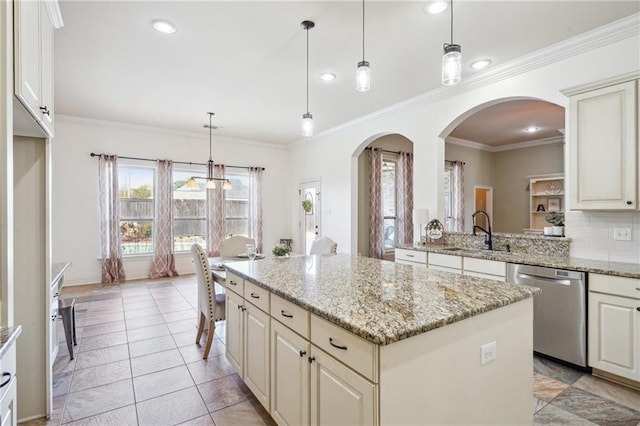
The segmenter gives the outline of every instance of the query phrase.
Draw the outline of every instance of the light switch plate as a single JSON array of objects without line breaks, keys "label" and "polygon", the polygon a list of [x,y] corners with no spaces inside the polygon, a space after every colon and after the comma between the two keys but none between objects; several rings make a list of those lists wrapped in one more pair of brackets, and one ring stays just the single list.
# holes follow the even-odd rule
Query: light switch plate
[{"label": "light switch plate", "polygon": [[481,365],[483,365],[491,361],[495,360],[496,356],[496,342],[494,341],[492,342],[491,342],[481,346]]},{"label": "light switch plate", "polygon": [[625,241],[631,241],[631,228],[614,228],[613,233],[613,238],[614,240]]}]

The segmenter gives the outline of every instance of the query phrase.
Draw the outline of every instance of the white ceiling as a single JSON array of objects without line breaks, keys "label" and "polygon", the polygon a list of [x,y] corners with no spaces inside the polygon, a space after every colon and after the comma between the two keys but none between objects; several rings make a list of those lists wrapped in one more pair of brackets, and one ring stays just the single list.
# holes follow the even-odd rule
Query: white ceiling
[{"label": "white ceiling", "polygon": [[[55,33],[55,74],[56,112],[61,114],[207,134],[207,111],[215,111],[214,124],[221,127],[215,134],[286,145],[300,139],[300,117],[305,111],[305,33],[299,23],[306,19],[315,20],[316,26],[310,33],[310,111],[313,115],[317,133],[439,87],[442,44],[449,41],[449,14],[428,15],[423,12],[424,1],[366,1],[366,57],[372,67],[372,87],[368,93],[355,92],[355,64],[362,59],[361,41],[361,2],[357,1],[136,1],[60,1],[64,27]],[[640,11],[640,1],[497,1],[462,0],[454,2],[454,41],[463,47],[464,78],[476,73],[467,66],[475,59],[490,58],[495,66]],[[153,19],[166,19],[176,24],[177,32],[172,35],[158,33],[150,27]],[[332,84],[320,80],[319,75],[327,70],[339,76]]]}]

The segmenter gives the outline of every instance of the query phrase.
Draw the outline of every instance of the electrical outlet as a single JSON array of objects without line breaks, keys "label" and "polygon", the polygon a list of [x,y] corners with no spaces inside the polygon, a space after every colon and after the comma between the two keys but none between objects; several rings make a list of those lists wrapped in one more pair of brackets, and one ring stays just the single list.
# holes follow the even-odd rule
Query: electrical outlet
[{"label": "electrical outlet", "polygon": [[487,363],[496,359],[496,342],[494,341],[492,342],[491,342],[481,346],[481,365],[487,364]]},{"label": "electrical outlet", "polygon": [[629,228],[614,228],[613,233],[613,238],[614,240],[625,241],[631,241],[631,229]]}]

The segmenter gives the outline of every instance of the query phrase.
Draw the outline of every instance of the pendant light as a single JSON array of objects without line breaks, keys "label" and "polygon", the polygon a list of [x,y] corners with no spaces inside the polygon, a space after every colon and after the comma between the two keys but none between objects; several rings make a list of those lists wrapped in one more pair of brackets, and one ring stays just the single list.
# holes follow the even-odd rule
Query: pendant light
[{"label": "pendant light", "polygon": [[357,65],[356,80],[356,90],[360,92],[367,92],[370,88],[370,66],[369,62],[365,60],[365,0],[362,0],[362,61],[359,61]]},{"label": "pendant light", "polygon": [[207,189],[215,189],[216,187],[215,180],[224,181],[223,188],[226,190],[234,188],[231,183],[228,179],[218,178],[214,178],[214,163],[212,159],[212,131],[213,127],[212,122],[212,118],[215,113],[211,112],[208,112],[209,118],[209,125],[204,127],[209,127],[209,158],[207,162],[207,178],[197,177],[191,177],[187,182],[186,186],[189,188],[197,188],[199,187],[195,179],[206,179],[206,185],[205,185]]},{"label": "pendant light", "polygon": [[315,23],[312,21],[308,21],[306,20],[301,23],[302,28],[307,32],[306,37],[306,113],[302,117],[302,136],[307,137],[313,136],[314,130],[313,121],[313,117],[309,110],[309,30],[315,27]]},{"label": "pendant light", "polygon": [[462,68],[461,55],[461,45],[453,43],[453,0],[450,1],[451,32],[451,43],[444,43],[444,54],[442,58],[442,84],[448,86],[458,84],[461,80],[461,72]]}]

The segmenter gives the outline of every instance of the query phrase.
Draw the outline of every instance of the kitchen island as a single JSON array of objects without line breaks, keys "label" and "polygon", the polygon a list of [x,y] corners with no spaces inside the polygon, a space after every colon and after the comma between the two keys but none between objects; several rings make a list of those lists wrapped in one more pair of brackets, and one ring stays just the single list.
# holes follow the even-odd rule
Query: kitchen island
[{"label": "kitchen island", "polygon": [[533,420],[532,399],[532,328],[533,322],[532,297],[540,290],[486,279],[458,275],[368,258],[341,254],[330,256],[304,256],[285,259],[274,258],[228,264],[227,291],[227,357],[256,396],[277,422],[299,424],[530,424]]}]

